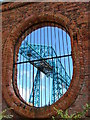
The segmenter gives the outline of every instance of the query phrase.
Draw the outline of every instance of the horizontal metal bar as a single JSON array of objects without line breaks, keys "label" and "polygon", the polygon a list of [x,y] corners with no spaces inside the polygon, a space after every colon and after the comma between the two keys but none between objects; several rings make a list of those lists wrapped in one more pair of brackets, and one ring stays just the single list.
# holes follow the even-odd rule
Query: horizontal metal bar
[{"label": "horizontal metal bar", "polygon": [[65,57],[72,56],[72,54],[68,54],[68,55],[59,56],[47,58],[40,59],[36,60],[32,60],[30,61],[30,60],[28,61],[18,62],[14,64],[20,64],[29,62],[31,63],[44,60],[52,59]]}]

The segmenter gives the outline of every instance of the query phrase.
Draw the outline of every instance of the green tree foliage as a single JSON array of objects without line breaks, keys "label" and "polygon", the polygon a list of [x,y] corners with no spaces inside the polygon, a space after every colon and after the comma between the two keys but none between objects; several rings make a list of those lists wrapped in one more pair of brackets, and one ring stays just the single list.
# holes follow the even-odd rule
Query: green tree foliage
[{"label": "green tree foliage", "polygon": [[[65,111],[59,110],[54,107],[54,110],[56,110],[58,115],[59,115],[61,119],[66,119],[64,120],[70,119],[74,119],[74,120],[82,118],[84,118],[86,113],[90,108],[90,105],[89,104],[85,104],[87,105],[83,106],[83,111],[82,112],[78,112],[70,115],[68,114],[68,110]],[[55,120],[55,118],[56,117],[52,116],[52,119]]]},{"label": "green tree foliage", "polygon": [[13,115],[8,115],[7,112],[12,109],[14,108],[8,108],[4,110],[0,113],[0,120],[4,119],[2,118],[7,118],[8,119],[13,117]]}]

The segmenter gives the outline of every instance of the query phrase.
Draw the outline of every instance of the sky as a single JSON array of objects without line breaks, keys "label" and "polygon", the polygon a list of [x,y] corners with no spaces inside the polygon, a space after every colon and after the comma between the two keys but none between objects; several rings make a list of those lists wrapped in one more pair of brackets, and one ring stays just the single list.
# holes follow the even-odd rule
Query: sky
[{"label": "sky", "polygon": [[[71,41],[69,36],[65,31],[61,29],[56,27],[51,27],[49,26],[47,27],[40,28],[34,31],[25,38],[21,45],[21,48],[25,46],[23,45],[27,46],[27,42],[30,45],[32,45],[33,51],[32,55],[33,54],[37,52],[38,53],[37,56],[41,56],[40,58],[53,57],[51,56],[55,57],[56,55],[59,56],[70,54],[71,54]],[[22,97],[27,103],[29,102],[30,94],[32,93],[33,83],[33,65],[28,62],[29,63],[19,64],[18,64],[17,68],[18,72],[17,73],[17,80],[18,88]],[[43,72],[40,72],[40,105],[39,107],[47,105],[50,103],[50,106],[52,103],[52,96],[53,78],[49,76],[48,78]],[[70,80],[72,79],[73,71],[73,65],[71,56],[69,57],[63,58],[63,56],[60,60],[60,58],[56,59],[53,60],[55,64],[55,71],[57,71],[57,67],[58,67],[58,71],[59,75],[63,74],[64,79],[65,78],[64,74],[68,76],[66,77],[68,78],[70,77],[67,82],[70,84]],[[25,55],[24,53],[28,50],[28,46],[25,50],[22,55],[18,54],[18,61],[16,62],[21,62],[29,60],[30,59],[25,58],[24,55]],[[60,86],[62,89],[60,91],[63,95],[66,91],[65,87],[62,88],[63,85],[61,86],[60,84]],[[37,73],[37,69],[38,68],[34,67],[34,81]],[[39,58],[37,57],[33,56],[30,60],[36,60]],[[61,97],[59,94],[59,96],[57,95],[55,102],[56,101]],[[42,49],[41,50],[40,45],[45,46],[47,46],[46,49],[42,47]],[[53,55],[52,52],[51,45],[53,49]],[[45,101],[45,94],[46,96],[46,104]],[[44,55],[46,55],[46,57],[42,56]],[[35,106],[37,107],[38,105],[36,104]],[[62,69],[62,74],[61,71],[61,67]],[[55,79],[57,80],[56,76]],[[51,63],[52,65],[52,60]],[[46,88],[45,86],[46,83]],[[44,51],[45,49],[45,53]],[[49,62],[48,60],[47,62]],[[65,73],[66,70],[66,74]],[[58,94],[58,92],[56,93]],[[38,46],[40,47],[37,47]],[[19,51],[20,53],[20,50]]]}]

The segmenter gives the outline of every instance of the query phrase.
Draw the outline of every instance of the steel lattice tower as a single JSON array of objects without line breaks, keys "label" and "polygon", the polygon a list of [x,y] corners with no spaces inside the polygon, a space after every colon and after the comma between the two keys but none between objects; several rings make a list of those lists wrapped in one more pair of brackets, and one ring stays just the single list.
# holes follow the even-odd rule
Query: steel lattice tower
[{"label": "steel lattice tower", "polygon": [[[33,66],[37,68],[36,78],[35,76],[34,83],[34,90],[32,86],[32,91],[30,95],[29,102],[30,103],[34,104],[35,107],[37,105],[39,108],[40,106],[40,71],[44,73],[47,77],[51,77],[53,79],[52,94],[51,100],[53,104],[58,98],[60,98],[61,95],[62,97],[62,91],[61,93],[62,86],[61,88],[62,84],[64,84],[66,89],[68,88],[71,80],[67,73],[66,72],[60,60],[57,56],[56,52],[55,51],[52,47],[53,46],[38,45],[34,44],[30,44],[26,43],[27,44],[23,47],[22,45],[20,48],[19,53],[27,59],[30,63],[30,64],[35,65]],[[33,94],[33,91],[34,91],[34,96]],[[51,59],[48,58],[53,58]],[[34,103],[33,101],[34,98]]]}]

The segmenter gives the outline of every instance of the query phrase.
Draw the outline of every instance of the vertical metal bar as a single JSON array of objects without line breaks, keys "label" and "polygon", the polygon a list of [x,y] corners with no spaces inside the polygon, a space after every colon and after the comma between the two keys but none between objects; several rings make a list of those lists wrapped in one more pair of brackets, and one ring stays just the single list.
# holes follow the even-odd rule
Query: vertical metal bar
[{"label": "vertical metal bar", "polygon": [[[67,84],[67,82],[66,77],[66,68],[65,57],[64,58],[64,63],[65,75],[65,80]],[[62,38],[63,48],[63,52],[65,56],[65,54],[64,44],[63,33],[63,29],[62,32]],[[67,85],[66,83],[66,87]],[[63,87],[64,87],[64,86],[63,85]]]},{"label": "vertical metal bar", "polygon": [[[52,44],[52,27],[50,27],[51,37],[51,49],[53,47]],[[50,94],[51,96],[50,95],[51,98],[51,105],[52,103],[52,93]],[[52,60],[52,68],[53,66],[53,57],[51,56],[52,57],[51,62]],[[51,87],[50,85],[50,89],[52,89]],[[50,91],[54,92],[52,90]],[[52,53],[52,49],[51,52]],[[53,55],[54,54],[52,54],[52,55]],[[53,85],[52,86],[53,88]]]},{"label": "vertical metal bar", "polygon": [[[56,65],[55,65],[56,66],[56,70],[57,70],[57,94],[56,94],[56,91],[55,91],[55,98],[57,98],[57,95],[58,95],[58,89],[60,88],[58,87],[58,69],[57,69],[57,58],[55,60],[56,61]],[[56,28],[54,23],[54,35],[55,35],[55,51],[57,56],[57,45],[56,45],[56,29],[55,29]],[[56,83],[56,82],[55,82]],[[56,99],[55,100],[56,100]]]},{"label": "vertical metal bar", "polygon": [[[27,100],[27,62],[26,64],[26,102]],[[28,35],[27,37],[27,47],[28,45]],[[27,48],[27,50],[28,50],[28,49]]]},{"label": "vertical metal bar", "polygon": [[34,62],[33,64],[33,107],[34,105]]},{"label": "vertical metal bar", "polygon": [[[48,22],[47,24],[47,42],[48,54],[48,59],[49,57],[49,44],[48,33]],[[49,62],[49,60],[46,61]],[[47,81],[46,82],[47,84]],[[47,93],[46,92],[46,94],[47,94]],[[46,100],[46,102],[47,102],[47,101]]]},{"label": "vertical metal bar", "polygon": [[[51,37],[51,49],[53,47],[52,44],[52,26],[50,27]],[[50,95],[51,98],[51,105],[52,103],[52,93],[50,94],[51,96]],[[52,63],[52,67],[53,65],[53,59],[51,59]],[[51,87],[50,85],[50,89],[52,89]],[[50,91],[54,92],[52,90]],[[51,52],[52,54],[52,51]],[[51,55],[51,57],[52,57],[52,56]]]},{"label": "vertical metal bar", "polygon": [[[25,75],[24,71],[25,67],[25,64],[23,63],[23,82],[26,82],[25,81],[24,79]],[[24,42],[24,46],[23,46],[25,49],[25,40],[22,42]],[[23,62],[25,59],[23,56],[23,58]],[[23,90],[23,87],[25,86],[22,86],[22,92]],[[24,97],[23,94],[23,92],[22,93],[23,98]],[[25,84],[26,83],[24,83],[24,84]]]},{"label": "vertical metal bar", "polygon": [[[27,77],[28,75],[27,80],[27,93],[29,94],[30,93],[29,90],[30,86],[30,82],[29,78],[30,74],[28,72]],[[28,68],[27,66],[27,71],[29,71],[29,63],[27,64]],[[29,34],[27,37],[28,41],[28,46],[29,44]],[[27,104],[29,100],[28,95],[27,94]],[[28,51],[28,50],[27,49],[27,51]]]},{"label": "vertical metal bar", "polygon": [[[45,76],[45,106],[46,104],[46,74]],[[46,36],[44,33],[44,37]],[[43,39],[47,40],[45,38]],[[46,31],[46,30],[45,29],[45,31]],[[44,40],[44,42],[45,42],[45,41]],[[45,51],[44,50],[44,52],[45,52]]]},{"label": "vertical metal bar", "polygon": [[[34,79],[34,73],[35,75],[34,70],[34,62],[33,64],[33,97],[34,95],[33,99],[34,97],[33,101],[33,105],[34,107],[37,103],[36,102],[38,101],[35,100],[36,98],[35,99],[36,95],[35,83],[36,85],[35,81],[36,82]],[[33,30],[33,39],[34,39],[32,43],[35,45],[35,35]]]},{"label": "vertical metal bar", "polygon": [[[53,82],[52,89],[53,87],[52,93],[53,91],[52,96],[52,103],[55,102],[55,98],[54,93],[55,92],[54,89],[54,74],[53,75]],[[53,26],[51,29],[51,43],[52,49],[53,47],[53,44],[52,37],[53,33],[52,35]],[[52,50],[52,69],[53,67],[54,68],[53,64],[53,49]],[[54,69],[53,70],[54,73]]]},{"label": "vertical metal bar", "polygon": [[[49,106],[50,104],[50,76],[49,78]],[[49,39],[49,37],[47,38]],[[50,40],[48,40],[48,41],[49,41]]]},{"label": "vertical metal bar", "polygon": [[[29,89],[29,97],[31,93],[31,64],[29,62],[29,72],[30,70],[29,79],[30,83],[28,84],[30,84]],[[31,34],[29,34],[29,44],[31,44]],[[30,100],[30,98],[28,99]],[[32,101],[28,101],[30,102]]]},{"label": "vertical metal bar", "polygon": [[27,62],[26,64],[26,102],[27,100]]},{"label": "vertical metal bar", "polygon": [[[66,47],[67,47],[67,52],[68,52],[68,46],[67,45],[69,45],[67,44],[67,32],[65,31],[65,35],[66,35],[66,44],[67,44]],[[66,85],[66,89],[68,89],[68,86]],[[66,83],[68,82],[66,78]],[[66,69],[67,69],[67,66],[66,66]],[[68,54],[68,53],[67,54]],[[67,59],[66,59],[67,60]],[[66,62],[67,63],[67,62]]]},{"label": "vertical metal bar", "polygon": [[49,78],[49,106],[50,104],[50,76]]},{"label": "vertical metal bar", "polygon": [[[58,90],[57,95],[57,101],[59,98],[59,88],[58,77],[58,67],[57,70],[57,88],[58,86],[57,90],[58,88],[57,92]],[[56,60],[56,64],[57,66],[57,62]]]},{"label": "vertical metal bar", "polygon": [[[66,37],[67,49],[68,54],[69,54],[68,44],[67,35],[67,30],[66,32]],[[71,79],[70,68],[70,64],[69,57],[68,55],[68,60],[69,70],[69,75]]]},{"label": "vertical metal bar", "polygon": [[[62,45],[63,49],[62,47],[63,51],[63,55],[64,54],[64,50],[63,39],[63,28],[62,30]],[[64,83],[62,83],[62,95],[63,93]],[[64,64],[65,66],[65,61]],[[63,72],[63,74],[64,74],[64,73]]]},{"label": "vertical metal bar", "polygon": [[45,26],[44,28],[44,53],[45,51]]},{"label": "vertical metal bar", "polygon": [[45,106],[46,104],[46,74],[45,76]]},{"label": "vertical metal bar", "polygon": [[[21,79],[21,64],[19,64],[19,89],[20,91],[20,87],[21,81],[20,83]],[[21,53],[19,57],[20,59],[20,63],[21,61]]]},{"label": "vertical metal bar", "polygon": [[[61,56],[60,43],[60,33],[59,35],[60,32],[58,28],[58,38],[59,48],[59,52],[60,54],[59,55]],[[62,72],[62,68],[60,66],[60,71],[59,72]],[[59,91],[59,98],[60,96],[61,94],[59,89]],[[60,59],[60,65],[61,63],[61,57]],[[61,86],[60,86],[61,88],[62,84],[61,82],[59,85],[61,84]],[[62,78],[61,77],[61,81],[62,83]],[[60,73],[60,74],[61,74],[62,73]]]},{"label": "vertical metal bar", "polygon": [[[45,76],[45,106],[46,104],[46,74]],[[45,26],[44,28],[44,55],[45,53]]]},{"label": "vertical metal bar", "polygon": [[[62,96],[63,94],[63,83],[61,80],[62,92]],[[61,70],[61,76],[63,74],[62,71],[62,67]],[[61,50],[61,46],[60,48],[60,52],[62,55]],[[59,38],[60,38],[60,34],[59,33]],[[62,34],[61,33],[61,37],[62,39]],[[61,31],[62,33],[62,28]],[[62,45],[61,43],[60,46]],[[61,79],[62,80],[62,76]],[[61,61],[61,58],[60,59]],[[61,39],[60,39],[60,40],[61,40]]]},{"label": "vertical metal bar", "polygon": [[[41,108],[42,106],[42,75],[40,74],[41,87]],[[40,45],[41,45],[42,33],[40,28]],[[40,47],[40,49],[40,56],[42,53],[41,54],[42,51]],[[41,73],[41,72],[40,71],[40,73]]]},{"label": "vertical metal bar", "polygon": [[[64,61],[65,67],[65,73],[66,85],[66,90],[67,88],[67,84],[66,73],[66,58],[64,56]],[[65,56],[65,44],[64,44],[66,41],[64,39],[63,43],[64,47],[64,54]],[[65,31],[65,33],[66,33],[66,32]],[[65,41],[65,42],[64,42],[64,41]]]},{"label": "vertical metal bar", "polygon": [[55,51],[57,54],[57,50],[56,39],[56,33],[55,28],[56,28],[54,23],[54,28],[55,40]]},{"label": "vertical metal bar", "polygon": [[[55,89],[54,95],[55,101],[53,102],[56,102],[56,88],[55,90],[56,86],[56,79],[54,77],[54,91]],[[55,31],[55,23],[54,25],[54,38],[55,44],[54,42],[55,49],[55,53],[56,51],[56,38],[55,34],[56,36]],[[54,59],[55,61],[55,68],[56,66],[56,59]],[[55,74],[55,76],[56,76],[56,75]]]},{"label": "vertical metal bar", "polygon": [[37,46],[38,44],[38,29],[37,31]]},{"label": "vertical metal bar", "polygon": [[[60,52],[59,56],[61,56],[60,44],[60,40],[59,29],[58,30],[58,37],[59,49],[59,54]],[[60,61],[61,63],[61,59],[60,57]]]},{"label": "vertical metal bar", "polygon": [[[32,73],[31,78],[31,95],[32,93],[31,98],[31,103],[34,107],[34,81],[33,74],[34,76],[33,69],[33,65],[31,65],[31,71],[32,71],[31,75]],[[32,43],[32,29],[31,31],[31,35],[30,40],[31,38],[31,45]]]},{"label": "vertical metal bar", "polygon": [[[47,37],[48,49],[48,59],[49,57],[49,51],[50,53],[49,48],[49,34],[48,36],[49,32],[48,23],[47,25]],[[49,78],[49,106],[50,104],[50,76]],[[49,63],[49,58],[48,61]]]},{"label": "vertical metal bar", "polygon": [[29,72],[30,70],[29,77],[29,97],[31,93],[31,64],[29,64]]},{"label": "vertical metal bar", "polygon": [[[22,97],[23,95],[23,87],[24,75],[24,63],[23,63],[22,70],[23,70],[22,79]],[[22,55],[23,59],[23,62],[24,62],[24,57]]]},{"label": "vertical metal bar", "polygon": [[42,73],[40,74],[41,82],[41,108],[42,106]]},{"label": "vertical metal bar", "polygon": [[48,50],[48,59],[49,57],[49,42],[48,31],[48,23],[47,25],[47,38]]}]

